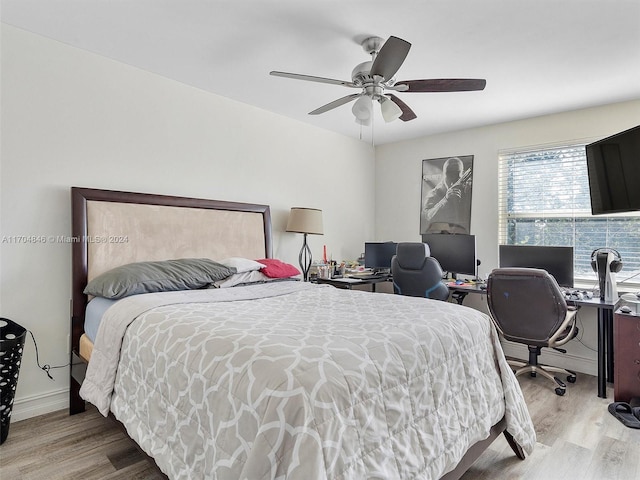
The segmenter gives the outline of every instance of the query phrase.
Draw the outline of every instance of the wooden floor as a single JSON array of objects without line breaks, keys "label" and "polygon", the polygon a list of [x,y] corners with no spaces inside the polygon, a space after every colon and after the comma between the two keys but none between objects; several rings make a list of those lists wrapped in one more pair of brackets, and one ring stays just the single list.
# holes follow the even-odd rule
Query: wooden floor
[{"label": "wooden floor", "polygon": [[[612,390],[608,390],[608,399],[597,398],[596,378],[580,375],[576,384],[569,384],[565,397],[556,396],[549,382],[542,378],[519,377],[537,432],[538,444],[532,455],[522,462],[515,457],[501,435],[464,476],[464,480],[494,479],[563,480],[625,480],[640,479],[640,431],[625,427],[607,412],[607,406],[612,400]],[[11,424],[8,440],[0,448],[0,476],[2,480],[133,479],[156,479],[160,478],[135,446],[113,422],[100,416],[93,407],[88,412],[70,417],[65,410]]]}]

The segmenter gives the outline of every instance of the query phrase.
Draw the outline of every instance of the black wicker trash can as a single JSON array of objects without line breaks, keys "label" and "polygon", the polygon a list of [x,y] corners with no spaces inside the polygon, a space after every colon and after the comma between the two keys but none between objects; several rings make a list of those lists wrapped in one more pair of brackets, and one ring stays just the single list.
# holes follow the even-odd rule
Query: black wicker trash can
[{"label": "black wicker trash can", "polygon": [[11,414],[22,356],[27,330],[18,324],[6,318],[0,318],[0,444],[4,443],[8,435]]}]

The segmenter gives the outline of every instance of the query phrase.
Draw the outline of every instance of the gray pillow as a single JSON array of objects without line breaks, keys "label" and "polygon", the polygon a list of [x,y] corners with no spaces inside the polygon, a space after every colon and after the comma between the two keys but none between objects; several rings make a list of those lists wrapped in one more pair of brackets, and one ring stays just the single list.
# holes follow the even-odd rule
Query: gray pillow
[{"label": "gray pillow", "polygon": [[85,294],[100,297],[115,299],[137,294],[202,288],[236,273],[235,268],[225,266],[210,259],[187,258],[173,260],[141,262],[128,264],[117,267],[102,274],[90,281],[84,290]]}]

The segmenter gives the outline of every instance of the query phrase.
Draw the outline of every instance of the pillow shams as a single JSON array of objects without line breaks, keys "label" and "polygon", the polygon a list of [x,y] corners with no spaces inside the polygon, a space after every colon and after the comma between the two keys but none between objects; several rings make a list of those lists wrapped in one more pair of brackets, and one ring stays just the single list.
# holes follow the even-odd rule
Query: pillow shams
[{"label": "pillow shams", "polygon": [[260,271],[270,278],[287,278],[295,276],[301,273],[297,268],[292,265],[277,259],[269,258],[271,259],[260,259],[256,261],[264,265]]},{"label": "pillow shams", "polygon": [[214,283],[214,287],[219,288],[226,288],[235,286],[240,285],[244,285],[254,283],[264,283],[272,279],[268,277],[261,272],[256,270],[251,271],[243,272],[234,274],[222,280],[218,281]]},{"label": "pillow shams", "polygon": [[259,270],[264,267],[264,265],[256,261],[240,257],[232,257],[218,261],[218,262],[230,268],[235,268],[237,274],[253,271]]},{"label": "pillow shams", "polygon": [[267,276],[260,271],[248,271],[250,272],[245,272],[234,274],[227,278],[214,283],[212,287],[219,288],[225,288],[237,286],[242,286],[254,284],[272,283],[279,281],[296,281],[300,278],[292,277],[273,278]]},{"label": "pillow shams", "polygon": [[139,262],[120,266],[106,272],[91,280],[84,290],[85,294],[101,297],[115,299],[137,294],[168,291],[185,290],[201,288],[227,277],[235,273],[235,268],[231,268],[209,259],[188,258],[162,261]]}]

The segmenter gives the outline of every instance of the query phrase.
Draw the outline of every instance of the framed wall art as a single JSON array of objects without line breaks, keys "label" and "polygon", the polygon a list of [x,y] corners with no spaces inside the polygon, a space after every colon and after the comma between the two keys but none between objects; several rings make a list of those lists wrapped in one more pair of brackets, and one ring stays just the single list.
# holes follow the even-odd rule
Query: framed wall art
[{"label": "framed wall art", "polygon": [[422,165],[422,174],[420,228],[420,234],[433,233],[455,233],[470,234],[470,228],[473,168],[473,155],[424,159]]}]

